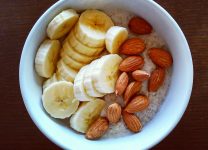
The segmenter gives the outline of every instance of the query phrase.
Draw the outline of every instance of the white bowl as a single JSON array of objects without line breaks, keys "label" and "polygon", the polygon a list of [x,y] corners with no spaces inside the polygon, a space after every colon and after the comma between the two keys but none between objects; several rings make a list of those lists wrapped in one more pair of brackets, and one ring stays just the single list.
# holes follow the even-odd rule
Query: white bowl
[{"label": "white bowl", "polygon": [[[19,74],[20,86],[23,99],[28,112],[36,125],[49,139],[64,149],[88,150],[97,149],[101,150],[124,149],[132,150],[135,149],[147,149],[152,147],[158,143],[169,134],[180,120],[188,104],[192,88],[193,76],[193,69],[192,60],[189,47],[182,31],[174,20],[163,8],[153,1],[149,0],[84,0],[80,1],[70,0],[63,0],[59,1],[51,7],[41,16],[32,29],[25,43],[21,57]],[[100,9],[109,8],[113,8],[117,7],[131,11],[134,13],[139,15],[149,21],[153,26],[156,31],[166,42],[172,54],[174,61],[171,84],[165,99],[159,110],[154,117],[143,129],[140,133],[113,139],[106,139],[95,141],[86,140],[83,135],[78,134],[74,132],[65,125],[47,115],[43,109],[41,102],[41,96],[42,92],[41,85],[41,79],[36,74],[34,67],[34,60],[37,48],[41,42],[45,37],[45,33],[47,25],[52,18],[63,9],[68,8],[80,9],[95,8]]]}]

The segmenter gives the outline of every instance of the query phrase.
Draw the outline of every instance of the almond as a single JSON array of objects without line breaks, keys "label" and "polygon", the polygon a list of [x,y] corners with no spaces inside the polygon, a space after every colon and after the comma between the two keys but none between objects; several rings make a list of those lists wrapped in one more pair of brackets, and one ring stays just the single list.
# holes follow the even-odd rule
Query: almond
[{"label": "almond", "polygon": [[122,46],[120,48],[120,52],[121,54],[130,55],[135,55],[141,53],[145,50],[145,44],[143,40],[139,38],[132,38],[127,40],[122,44]]},{"label": "almond", "polygon": [[173,62],[173,60],[171,54],[166,50],[159,48],[151,48],[149,51],[149,56],[153,62],[154,63],[159,66],[163,68],[167,68],[171,66]]},{"label": "almond", "polygon": [[115,94],[118,95],[122,95],[128,85],[129,80],[128,76],[126,72],[123,72],[119,77],[116,83],[115,90]]},{"label": "almond", "polygon": [[142,83],[141,85],[141,82],[133,81],[135,82],[132,82],[128,85],[124,94],[124,100],[125,106],[127,104],[131,97],[135,95],[136,93],[140,91]]},{"label": "almond", "polygon": [[158,68],[152,72],[149,80],[148,87],[149,92],[153,92],[157,91],[159,87],[163,84],[165,77],[165,70],[161,68]]},{"label": "almond", "polygon": [[109,122],[113,123],[117,123],[119,120],[121,116],[121,106],[119,105],[120,104],[114,103],[110,105],[109,106],[107,110],[107,117],[109,121]]},{"label": "almond", "polygon": [[130,131],[135,132],[135,133],[140,131],[142,129],[142,125],[141,122],[137,116],[133,114],[131,114],[127,112],[123,111],[122,115],[123,117],[123,119],[127,127]]},{"label": "almond", "polygon": [[135,79],[137,81],[141,81],[141,82],[146,80],[149,79],[150,76],[149,73],[145,72],[147,71],[139,70],[137,70],[133,72],[132,75],[133,79]]},{"label": "almond", "polygon": [[145,109],[149,106],[149,101],[147,97],[145,96],[139,95],[141,96],[137,96],[130,101],[130,103],[126,106],[125,111],[129,113],[135,113],[141,111]]},{"label": "almond", "polygon": [[109,127],[109,123],[107,119],[102,117],[99,118],[91,125],[87,131],[85,136],[87,137],[85,138],[92,140],[97,139],[103,136],[108,129]]},{"label": "almond", "polygon": [[131,32],[132,31],[133,33],[140,34],[150,34],[152,31],[152,27],[147,21],[140,17],[133,17],[129,22],[128,26]]},{"label": "almond", "polygon": [[121,63],[119,67],[119,71],[120,70],[124,72],[128,72],[137,70],[142,68],[144,64],[144,60],[143,57],[139,56],[130,56],[126,58],[125,58]]}]

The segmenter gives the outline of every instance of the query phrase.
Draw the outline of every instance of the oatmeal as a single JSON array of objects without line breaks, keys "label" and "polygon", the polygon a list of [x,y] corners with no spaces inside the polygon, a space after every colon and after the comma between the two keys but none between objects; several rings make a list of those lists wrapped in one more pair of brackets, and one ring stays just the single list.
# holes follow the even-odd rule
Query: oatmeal
[{"label": "oatmeal", "polygon": [[165,43],[153,29],[151,25],[143,18],[139,17],[134,14],[118,9],[114,9],[105,12],[94,9],[89,9],[79,13],[73,9],[66,9],[59,13],[47,26],[47,37],[40,45],[35,60],[35,68],[38,75],[47,79],[43,84],[42,104],[46,111],[51,117],[64,120],[68,119],[71,129],[84,134],[87,139],[92,140],[98,139],[104,136],[104,138],[110,137],[111,138],[123,136],[130,134],[130,131],[134,133],[140,132],[145,125],[150,121],[158,110],[166,95],[170,82],[171,71],[170,68],[173,62],[171,54],[165,50],[167,48]]}]

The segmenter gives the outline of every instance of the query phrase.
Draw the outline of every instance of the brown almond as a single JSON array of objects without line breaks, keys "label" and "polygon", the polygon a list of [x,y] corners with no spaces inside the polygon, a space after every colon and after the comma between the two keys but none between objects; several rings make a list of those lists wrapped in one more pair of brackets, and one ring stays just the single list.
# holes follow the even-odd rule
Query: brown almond
[{"label": "brown almond", "polygon": [[143,57],[139,56],[130,56],[126,58],[121,62],[121,63],[119,67],[119,70],[124,72],[128,72],[137,70],[142,68],[144,64],[144,60]]},{"label": "brown almond", "polygon": [[148,91],[151,92],[156,92],[163,83],[165,78],[165,70],[161,68],[158,68],[152,72],[149,80],[148,87]]},{"label": "brown almond", "polygon": [[115,103],[114,103],[110,105],[109,106],[107,109],[107,117],[109,121],[109,122],[113,123],[117,123],[119,120],[121,116],[121,106],[119,104]]},{"label": "brown almond", "polygon": [[150,74],[145,71],[141,70],[137,70],[133,72],[132,73],[133,80],[134,78],[136,81],[140,81],[141,82],[146,80],[149,79],[150,75]]},{"label": "brown almond", "polygon": [[173,61],[171,54],[166,50],[159,48],[151,48],[149,51],[149,56],[153,62],[154,63],[159,66],[163,68],[168,68],[172,65]]},{"label": "brown almond", "polygon": [[147,97],[145,96],[139,95],[141,96],[137,96],[133,98],[127,106],[126,105],[125,111],[129,113],[135,113],[141,111],[145,109],[149,106],[149,101]]},{"label": "brown almond", "polygon": [[144,19],[140,17],[133,17],[129,22],[128,26],[131,32],[138,34],[150,34],[152,31],[152,26]]},{"label": "brown almond", "polygon": [[123,72],[119,77],[116,83],[115,90],[115,94],[118,95],[122,95],[128,85],[129,79],[129,78],[126,72]]},{"label": "brown almond", "polygon": [[134,55],[142,53],[145,49],[145,44],[143,40],[139,38],[132,38],[127,40],[122,44],[122,46],[120,48],[120,52],[121,54],[130,55]]},{"label": "brown almond", "polygon": [[136,94],[136,93],[140,91],[142,83],[141,85],[141,82],[133,81],[135,82],[132,82],[128,85],[124,94],[124,101],[125,105],[129,102],[130,98]]},{"label": "brown almond", "polygon": [[129,130],[136,133],[137,132],[141,131],[142,127],[141,121],[139,119],[136,115],[128,113],[128,112],[123,111],[122,115],[123,117],[124,122]]},{"label": "brown almond", "polygon": [[108,129],[109,127],[109,123],[107,119],[102,117],[99,118],[91,125],[87,131],[85,136],[87,139],[94,140],[99,138],[103,136]]}]

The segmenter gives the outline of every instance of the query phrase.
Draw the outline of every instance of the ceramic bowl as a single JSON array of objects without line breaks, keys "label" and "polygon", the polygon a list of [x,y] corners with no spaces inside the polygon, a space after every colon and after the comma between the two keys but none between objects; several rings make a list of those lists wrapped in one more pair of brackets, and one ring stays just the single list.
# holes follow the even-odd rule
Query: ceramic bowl
[{"label": "ceramic bowl", "polygon": [[[147,149],[152,147],[158,143],[168,135],[178,123],[187,107],[192,89],[193,73],[193,68],[191,54],[185,37],[179,26],[169,14],[159,5],[155,2],[150,0],[81,0],[60,0],[48,9],[37,21],[28,36],[24,46],[20,62],[19,75],[20,86],[23,99],[28,112],[35,124],[42,132],[45,135],[52,141],[59,146],[65,149],[82,150],[107,150],[124,149],[128,150],[141,149]],[[170,50],[174,60],[173,69],[170,86],[164,101],[159,110],[150,122],[144,126],[143,130],[139,133],[116,138],[103,139],[96,141],[89,141],[82,135],[76,133],[70,129],[64,124],[48,116],[44,110],[41,101],[42,88],[41,84],[41,80],[37,75],[34,68],[34,61],[37,49],[41,42],[46,37],[46,28],[51,19],[58,13],[67,8],[73,8],[79,10],[94,8],[104,10],[107,8],[110,9],[118,8],[130,11],[146,19],[153,26],[156,31],[166,42]]]}]

